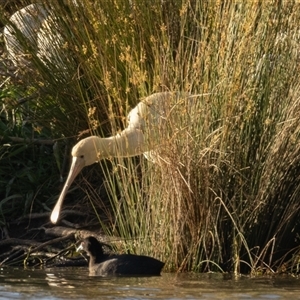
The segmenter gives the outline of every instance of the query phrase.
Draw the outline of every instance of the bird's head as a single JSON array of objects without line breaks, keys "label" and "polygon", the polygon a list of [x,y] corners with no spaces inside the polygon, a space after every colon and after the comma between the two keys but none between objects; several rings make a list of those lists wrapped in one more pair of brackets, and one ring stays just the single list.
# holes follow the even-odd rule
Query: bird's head
[{"label": "bird's head", "polygon": [[89,165],[93,164],[99,160],[97,149],[97,143],[99,139],[99,137],[95,136],[90,136],[78,142],[73,148],[71,153],[74,161],[74,158],[81,161],[82,168]]}]

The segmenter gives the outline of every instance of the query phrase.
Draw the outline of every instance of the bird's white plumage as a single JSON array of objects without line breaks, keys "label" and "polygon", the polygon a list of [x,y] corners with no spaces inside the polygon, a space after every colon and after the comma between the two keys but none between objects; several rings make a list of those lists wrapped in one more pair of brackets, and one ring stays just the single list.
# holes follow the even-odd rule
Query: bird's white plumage
[{"label": "bird's white plumage", "polygon": [[72,152],[73,159],[69,174],[63,189],[51,215],[51,222],[56,223],[59,216],[60,210],[65,196],[74,179],[83,167],[90,165],[102,159],[110,157],[127,157],[144,154],[146,158],[154,162],[158,162],[160,158],[156,151],[162,144],[165,138],[165,128],[171,118],[173,108],[180,102],[185,102],[190,99],[189,94],[165,92],[153,94],[141,100],[128,114],[128,126],[119,134],[107,138],[103,138],[96,136],[92,136],[84,139],[79,142],[73,147]]}]

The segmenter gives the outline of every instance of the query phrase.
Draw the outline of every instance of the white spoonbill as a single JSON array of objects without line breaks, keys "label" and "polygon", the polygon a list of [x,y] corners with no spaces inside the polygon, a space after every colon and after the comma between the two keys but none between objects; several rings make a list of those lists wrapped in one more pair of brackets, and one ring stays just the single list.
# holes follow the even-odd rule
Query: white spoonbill
[{"label": "white spoonbill", "polygon": [[112,157],[129,157],[144,154],[147,159],[152,159],[153,155],[152,151],[160,142],[161,130],[167,120],[173,104],[190,96],[179,93],[161,92],[150,95],[145,98],[134,107],[128,115],[128,127],[118,134],[107,138],[103,138],[96,136],[90,136],[78,142],[73,148],[71,153],[73,158],[69,173],[66,181],[58,200],[51,214],[51,222],[55,224],[58,220],[63,201],[70,186],[75,178],[83,168],[99,161],[102,159]]}]

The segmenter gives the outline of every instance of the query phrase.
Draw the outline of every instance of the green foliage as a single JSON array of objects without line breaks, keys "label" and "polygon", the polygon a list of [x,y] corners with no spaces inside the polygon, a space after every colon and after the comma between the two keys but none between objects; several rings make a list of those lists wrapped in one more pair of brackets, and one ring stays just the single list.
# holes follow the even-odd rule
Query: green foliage
[{"label": "green foliage", "polygon": [[[21,92],[11,86],[7,87],[3,87],[1,94],[2,106],[0,123],[2,144],[0,150],[0,181],[1,179],[0,192],[1,197],[0,204],[0,220],[1,224],[5,224],[6,220],[11,220],[22,216],[28,214],[32,211],[41,212],[47,209],[47,204],[51,195],[51,190],[53,184],[57,184],[57,170],[52,152],[51,140],[49,140],[49,128],[42,128],[31,116],[26,114],[29,109],[17,104],[15,98],[19,96]],[[38,139],[39,143],[35,143]]]},{"label": "green foliage", "polygon": [[[31,49],[31,67],[25,70],[22,79],[22,93],[38,95],[24,104],[14,102],[15,95],[1,97],[6,109],[2,110],[1,135],[31,138],[68,139],[94,133],[101,135],[114,134],[126,126],[126,114],[141,98],[157,91],[183,91],[197,95],[197,103],[191,115],[181,103],[174,104],[175,111],[165,132],[166,140],[159,154],[165,159],[159,164],[153,164],[142,158],[118,158],[100,163],[105,187],[111,208],[104,207],[97,194],[97,178],[94,192],[89,188],[88,197],[95,209],[106,214],[105,222],[99,214],[101,226],[108,232],[122,237],[131,251],[149,254],[166,261],[169,270],[192,270],[196,271],[225,270],[254,273],[261,269],[272,272],[283,262],[278,260],[297,245],[299,224],[299,113],[299,48],[300,42],[299,29],[300,5],[291,1],[246,1],[237,3],[230,1],[104,1],[96,2],[86,0],[74,5],[69,1],[59,4],[55,1],[46,2],[56,17],[49,20],[54,25],[44,29],[46,36],[55,36],[51,43],[45,42],[39,55]],[[1,150],[1,181],[4,185],[0,207],[4,220],[8,203],[10,211],[19,202],[25,203],[26,211],[38,209],[35,202],[42,186],[44,196],[38,200],[51,205],[58,193],[52,190],[58,180],[56,162],[48,146],[17,143],[8,147],[3,144]],[[15,87],[9,86],[11,94]],[[16,181],[20,190],[14,187]]]}]

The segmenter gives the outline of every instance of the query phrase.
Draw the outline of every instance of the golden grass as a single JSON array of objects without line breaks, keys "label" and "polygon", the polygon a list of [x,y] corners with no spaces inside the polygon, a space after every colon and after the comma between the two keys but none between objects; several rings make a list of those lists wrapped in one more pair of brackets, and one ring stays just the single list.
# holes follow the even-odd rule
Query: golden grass
[{"label": "golden grass", "polygon": [[[89,130],[100,135],[117,132],[126,125],[126,113],[143,97],[158,91],[183,91],[197,95],[197,103],[191,115],[179,104],[164,133],[166,143],[160,153],[164,160],[161,164],[153,164],[142,158],[117,158],[100,164],[105,175],[104,184],[110,200],[111,210],[106,210],[108,222],[102,225],[107,232],[125,238],[127,247],[133,252],[148,254],[167,261],[166,270],[220,271],[247,272],[255,273],[258,269],[276,270],[276,262],[297,244],[299,224],[299,119],[300,115],[299,70],[299,32],[300,6],[294,1],[163,1],[150,1],[147,5],[141,1],[104,1],[98,4],[87,0],[81,1],[80,8],[70,5],[68,15],[56,1],[49,1],[58,18],[64,43],[58,50],[62,58],[64,72],[55,72],[57,64],[43,65],[37,56],[34,63],[38,77],[31,84],[49,95],[52,102],[48,105],[46,98],[39,100],[37,114],[42,119],[45,114],[52,120],[56,137],[70,137]],[[97,194],[89,199],[98,203]]]}]

